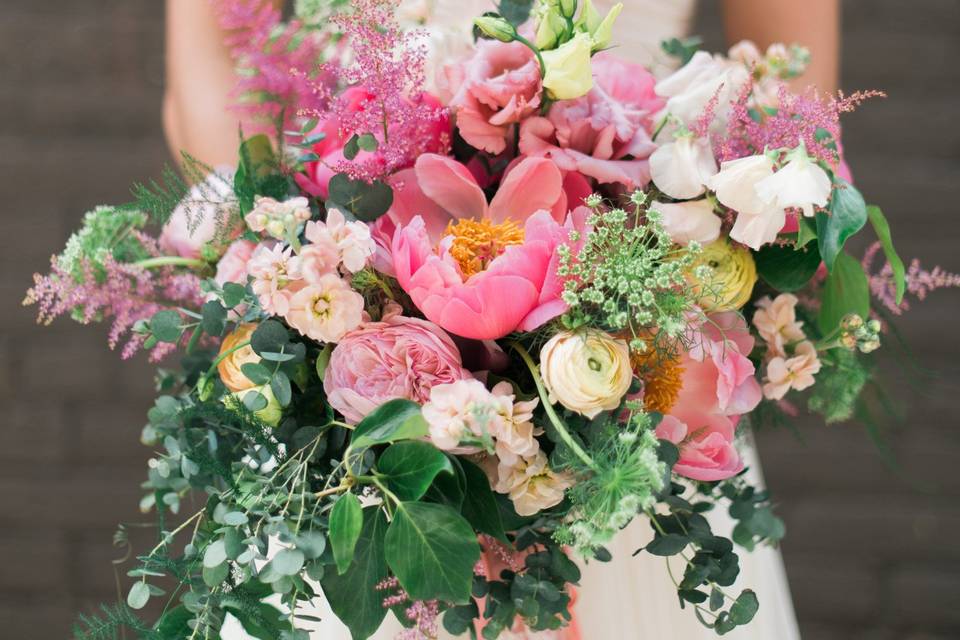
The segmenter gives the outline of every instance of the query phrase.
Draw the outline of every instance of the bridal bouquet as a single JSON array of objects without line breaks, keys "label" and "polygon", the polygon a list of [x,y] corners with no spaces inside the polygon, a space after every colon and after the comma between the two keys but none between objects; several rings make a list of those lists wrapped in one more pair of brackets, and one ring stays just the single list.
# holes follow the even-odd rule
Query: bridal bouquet
[{"label": "bridal bouquet", "polygon": [[[133,204],[94,209],[27,295],[44,320],[110,321],[110,345],[160,361],[178,353],[180,367],[160,369],[143,442],[154,449],[141,508],[157,512],[160,541],[139,555],[126,600],[80,621],[76,638],[113,638],[123,626],[146,638],[215,638],[229,615],[257,639],[307,639],[313,600],[323,597],[356,640],[371,637],[391,610],[414,639],[469,632],[475,637],[575,637],[571,600],[581,572],[573,559],[608,561],[605,545],[636,517],[650,522],[649,554],[677,557],[679,602],[720,635],[749,622],[759,607],[753,590],[733,591],[740,551],[775,542],[785,533],[766,492],[747,483],[737,435],[749,425],[808,408],[835,422],[858,413],[887,318],[903,309],[903,296],[958,283],[955,275],[906,267],[894,249],[887,220],[854,188],[841,151],[839,117],[873,93],[836,97],[788,91],[784,81],[802,72],[806,54],[801,48],[736,46],[725,57],[666,43],[683,65],[662,80],[607,50],[620,5],[602,17],[587,0],[544,0],[529,17],[518,2],[476,19],[475,41],[439,65],[419,34],[401,27],[388,0],[300,4],[298,20],[285,24],[269,6],[237,0],[216,3],[243,73],[241,104],[266,132],[242,138],[235,168],[212,168],[184,155],[183,170],[135,187]],[[879,243],[858,261],[845,244],[868,225]],[[730,540],[712,530],[706,514],[722,507],[737,521]],[[133,613],[153,600],[158,604],[155,623]]]}]

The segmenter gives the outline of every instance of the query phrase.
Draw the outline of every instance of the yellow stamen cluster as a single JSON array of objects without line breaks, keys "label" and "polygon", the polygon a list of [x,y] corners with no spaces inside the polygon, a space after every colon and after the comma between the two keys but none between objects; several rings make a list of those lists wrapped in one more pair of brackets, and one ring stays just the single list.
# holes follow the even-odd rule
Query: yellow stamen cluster
[{"label": "yellow stamen cluster", "polygon": [[684,370],[678,358],[660,354],[652,350],[644,353],[632,352],[631,357],[633,366],[638,376],[644,383],[643,398],[644,407],[646,411],[668,414],[675,404],[682,386]]},{"label": "yellow stamen cluster", "polygon": [[489,220],[461,219],[448,225],[444,235],[454,237],[449,249],[449,255],[457,261],[464,279],[485,270],[494,259],[503,253],[508,246],[522,244],[524,240],[524,230],[510,219],[496,225]]}]

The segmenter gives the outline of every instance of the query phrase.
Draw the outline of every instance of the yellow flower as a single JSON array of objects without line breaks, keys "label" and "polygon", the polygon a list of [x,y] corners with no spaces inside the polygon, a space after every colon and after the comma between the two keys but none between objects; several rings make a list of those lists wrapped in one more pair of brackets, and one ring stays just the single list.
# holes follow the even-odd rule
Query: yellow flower
[{"label": "yellow flower", "polygon": [[594,42],[589,34],[580,32],[557,49],[542,52],[545,74],[542,84],[552,99],[557,100],[575,99],[589,92],[593,85],[591,62],[591,52]]},{"label": "yellow flower", "polygon": [[724,238],[703,246],[703,251],[692,264],[688,275],[699,304],[706,312],[715,312],[737,310],[744,306],[749,300],[757,279],[756,265],[750,251],[745,247],[733,245]]},{"label": "yellow flower", "polygon": [[245,398],[249,395],[255,393],[259,393],[266,401],[266,406],[258,409],[253,412],[256,417],[265,424],[271,426],[275,427],[279,424],[282,417],[282,408],[280,404],[269,385],[263,385],[254,387],[228,395],[223,398],[224,405],[233,409],[239,409],[243,404]]},{"label": "yellow flower", "polygon": [[572,332],[566,331],[553,336],[543,347],[540,354],[541,374],[551,402],[558,402],[568,409],[592,418],[604,410],[615,410],[629,389],[633,378],[629,349],[626,342],[599,331]]},{"label": "yellow flower", "polygon": [[258,363],[262,360],[253,350],[249,344],[238,349],[237,346],[245,342],[249,342],[250,338],[258,325],[254,323],[246,323],[240,325],[231,333],[225,337],[221,345],[220,354],[226,354],[217,366],[220,377],[226,387],[233,392],[240,392],[258,386],[243,374],[241,369],[244,364],[251,363]]}]

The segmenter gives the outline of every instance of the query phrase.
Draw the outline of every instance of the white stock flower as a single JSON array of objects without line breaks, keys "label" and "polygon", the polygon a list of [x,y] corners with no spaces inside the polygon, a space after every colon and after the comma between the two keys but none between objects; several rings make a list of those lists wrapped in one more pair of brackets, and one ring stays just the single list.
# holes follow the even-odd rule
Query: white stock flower
[{"label": "white stock flower", "polygon": [[675,203],[663,203],[654,201],[651,205],[651,209],[658,211],[661,215],[661,224],[676,244],[686,245],[694,241],[705,245],[713,242],[719,238],[722,221],[713,211],[713,206],[709,200],[701,199],[691,201]]},{"label": "white stock flower", "polygon": [[649,163],[652,180],[661,191],[672,198],[684,200],[696,197],[702,194],[705,189],[704,183],[718,171],[709,139],[705,138],[695,138],[690,135],[682,135],[675,140],[660,147],[650,156]]}]

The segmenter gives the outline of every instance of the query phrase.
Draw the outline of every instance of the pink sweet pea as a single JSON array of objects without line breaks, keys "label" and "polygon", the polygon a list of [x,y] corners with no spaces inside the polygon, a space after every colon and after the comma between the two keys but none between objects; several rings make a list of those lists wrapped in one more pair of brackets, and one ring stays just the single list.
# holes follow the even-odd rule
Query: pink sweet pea
[{"label": "pink sweet pea", "polygon": [[608,54],[599,54],[593,58],[594,86],[588,94],[578,99],[558,102],[551,109],[547,117],[530,117],[521,124],[520,149],[524,155],[550,157],[565,171],[578,171],[603,183],[618,183],[630,188],[641,187],[649,182],[650,174],[647,159],[656,148],[650,137],[652,126],[651,116],[661,109],[664,102],[654,91],[655,79],[642,66],[626,62]]},{"label": "pink sweet pea", "polygon": [[542,91],[540,70],[533,52],[526,46],[518,42],[506,43],[494,40],[480,40],[473,55],[462,63],[448,66],[444,71],[455,94],[449,105],[456,111],[458,130],[465,141],[471,145],[495,155],[505,151],[512,126],[536,112],[540,105]]},{"label": "pink sweet pea", "polygon": [[727,479],[739,473],[743,468],[743,462],[733,443],[735,425],[729,417],[698,412],[690,412],[678,417],[674,415],[664,416],[656,429],[657,437],[671,442],[677,445],[680,451],[680,458],[672,470],[685,477],[699,481],[715,481]]}]

